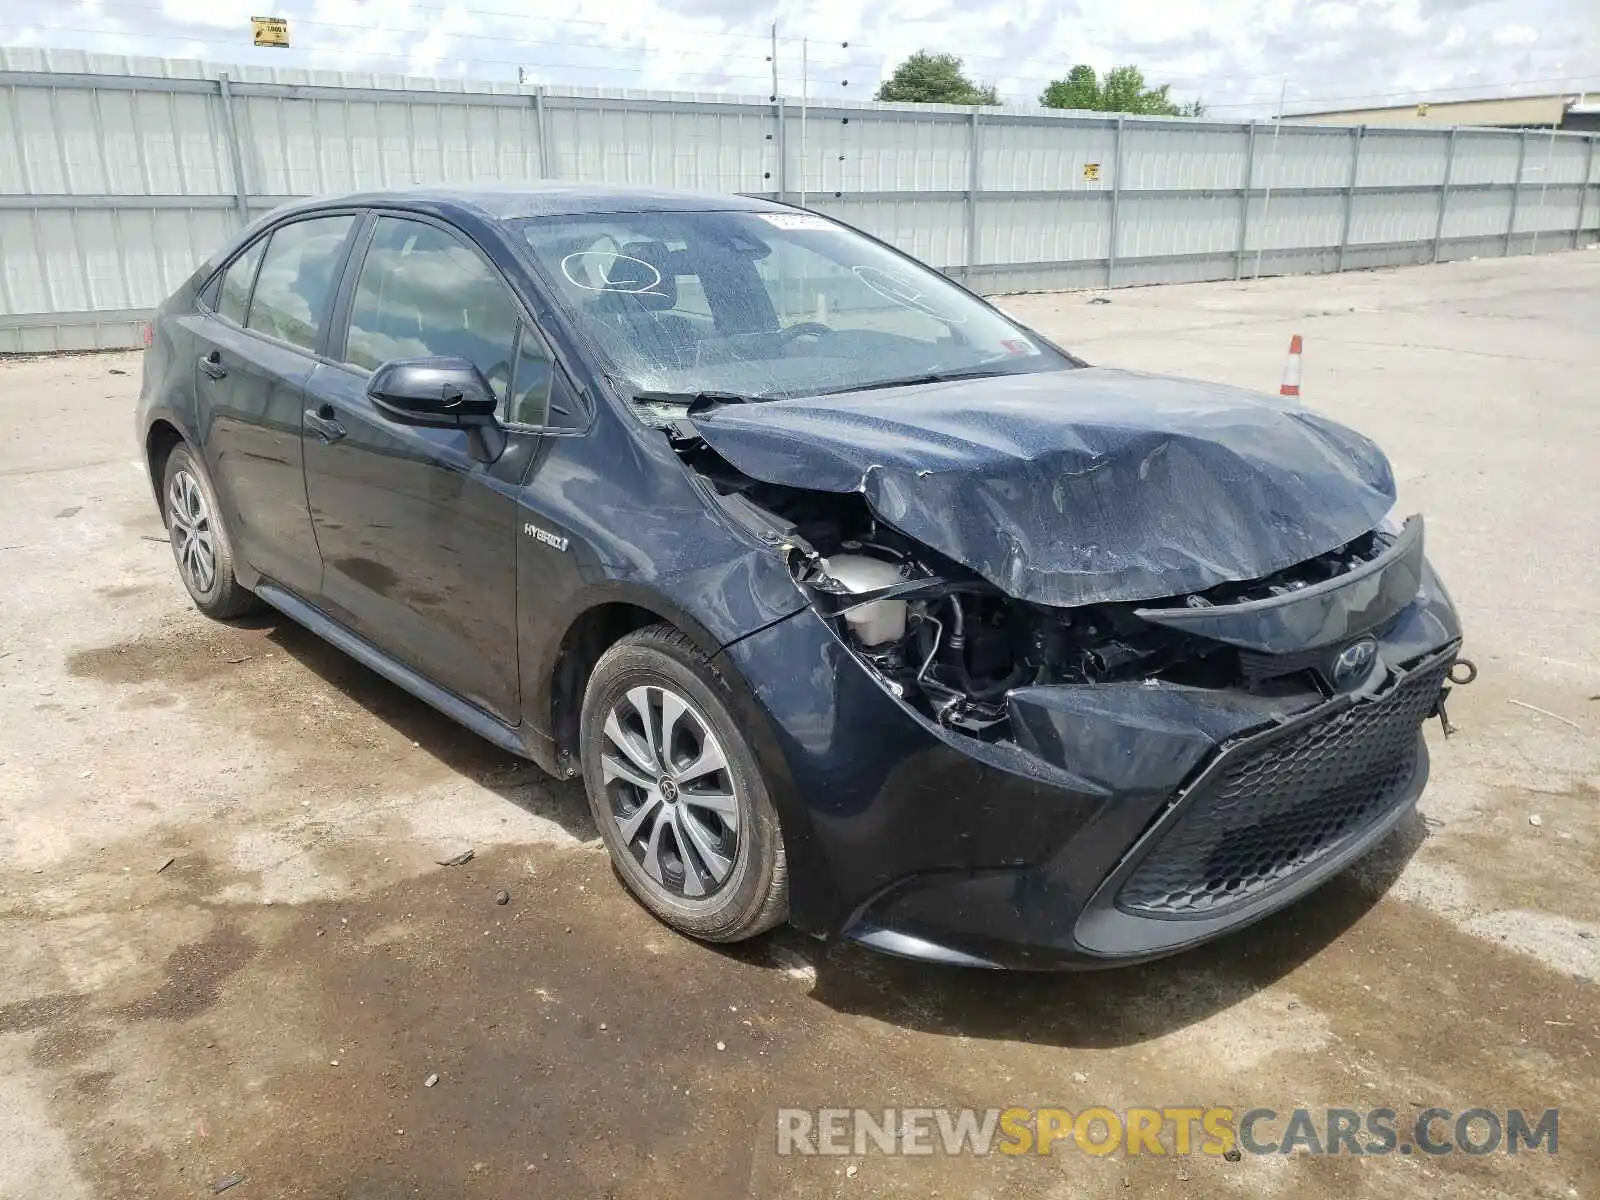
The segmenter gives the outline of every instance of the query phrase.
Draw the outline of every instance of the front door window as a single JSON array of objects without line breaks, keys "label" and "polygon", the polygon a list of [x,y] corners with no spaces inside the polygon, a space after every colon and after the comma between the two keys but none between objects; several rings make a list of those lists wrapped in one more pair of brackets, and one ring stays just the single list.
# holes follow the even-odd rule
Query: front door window
[{"label": "front door window", "polygon": [[478,368],[503,404],[510,388],[517,341],[518,313],[498,276],[478,253],[447,232],[429,224],[397,218],[380,217],[362,267],[352,307],[345,361],[369,371],[390,360],[445,356],[464,358]]}]

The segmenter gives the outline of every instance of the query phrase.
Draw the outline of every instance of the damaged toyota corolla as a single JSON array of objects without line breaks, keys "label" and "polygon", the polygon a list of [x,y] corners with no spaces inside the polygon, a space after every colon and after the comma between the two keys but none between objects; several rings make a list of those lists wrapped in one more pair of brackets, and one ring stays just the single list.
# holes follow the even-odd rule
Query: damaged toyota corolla
[{"label": "damaged toyota corolla", "polygon": [[1299,405],[1222,386],[1089,366],[915,260],[825,217],[754,198],[570,187],[512,192],[388,192],[281,209],[205,266],[161,311],[147,365],[140,429],[183,579],[202,610],[224,617],[264,599],[486,737],[562,776],[582,775],[595,822],[622,879],[657,916],[694,937],[737,941],[788,919],[803,930],[921,959],[976,966],[1073,967],[1136,961],[1194,945],[1278,910],[1369,850],[1413,808],[1429,771],[1422,726],[1468,669],[1451,600],[1425,559],[1423,518],[1396,519],[1393,473],[1373,442]]}]

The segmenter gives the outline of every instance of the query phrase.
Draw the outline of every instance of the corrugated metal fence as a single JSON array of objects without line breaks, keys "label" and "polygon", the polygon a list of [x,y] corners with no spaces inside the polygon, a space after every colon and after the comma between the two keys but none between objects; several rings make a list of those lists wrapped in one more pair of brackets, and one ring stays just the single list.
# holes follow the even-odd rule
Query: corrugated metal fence
[{"label": "corrugated metal fence", "polygon": [[655,185],[764,194],[802,203],[871,231],[986,293],[1109,286],[1329,271],[1570,248],[1592,240],[1600,223],[1600,170],[1593,136],[1532,131],[1363,129],[1061,114],[1053,111],[830,103],[801,111],[795,100],[547,87],[261,68],[0,48],[0,352],[135,345],[150,310],[243,221],[296,196],[418,184],[554,179]]}]

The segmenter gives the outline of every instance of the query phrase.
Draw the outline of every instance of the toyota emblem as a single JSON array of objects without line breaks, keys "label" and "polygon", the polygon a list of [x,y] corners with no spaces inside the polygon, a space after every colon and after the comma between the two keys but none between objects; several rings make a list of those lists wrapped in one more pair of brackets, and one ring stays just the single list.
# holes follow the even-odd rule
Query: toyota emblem
[{"label": "toyota emblem", "polygon": [[1333,662],[1332,681],[1335,687],[1344,690],[1351,688],[1366,678],[1377,656],[1377,643],[1373,638],[1367,637],[1354,642],[1344,648]]}]

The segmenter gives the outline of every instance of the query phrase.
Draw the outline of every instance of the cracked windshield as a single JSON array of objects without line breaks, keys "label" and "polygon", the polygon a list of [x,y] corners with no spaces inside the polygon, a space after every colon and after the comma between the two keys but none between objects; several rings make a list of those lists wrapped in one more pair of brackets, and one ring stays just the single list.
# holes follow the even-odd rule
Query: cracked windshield
[{"label": "cracked windshield", "polygon": [[1059,369],[1069,362],[935,272],[821,216],[798,212],[664,212],[527,220],[521,229],[562,300],[628,393],[648,403],[685,403],[697,397],[770,399],[887,387],[936,379]]}]

